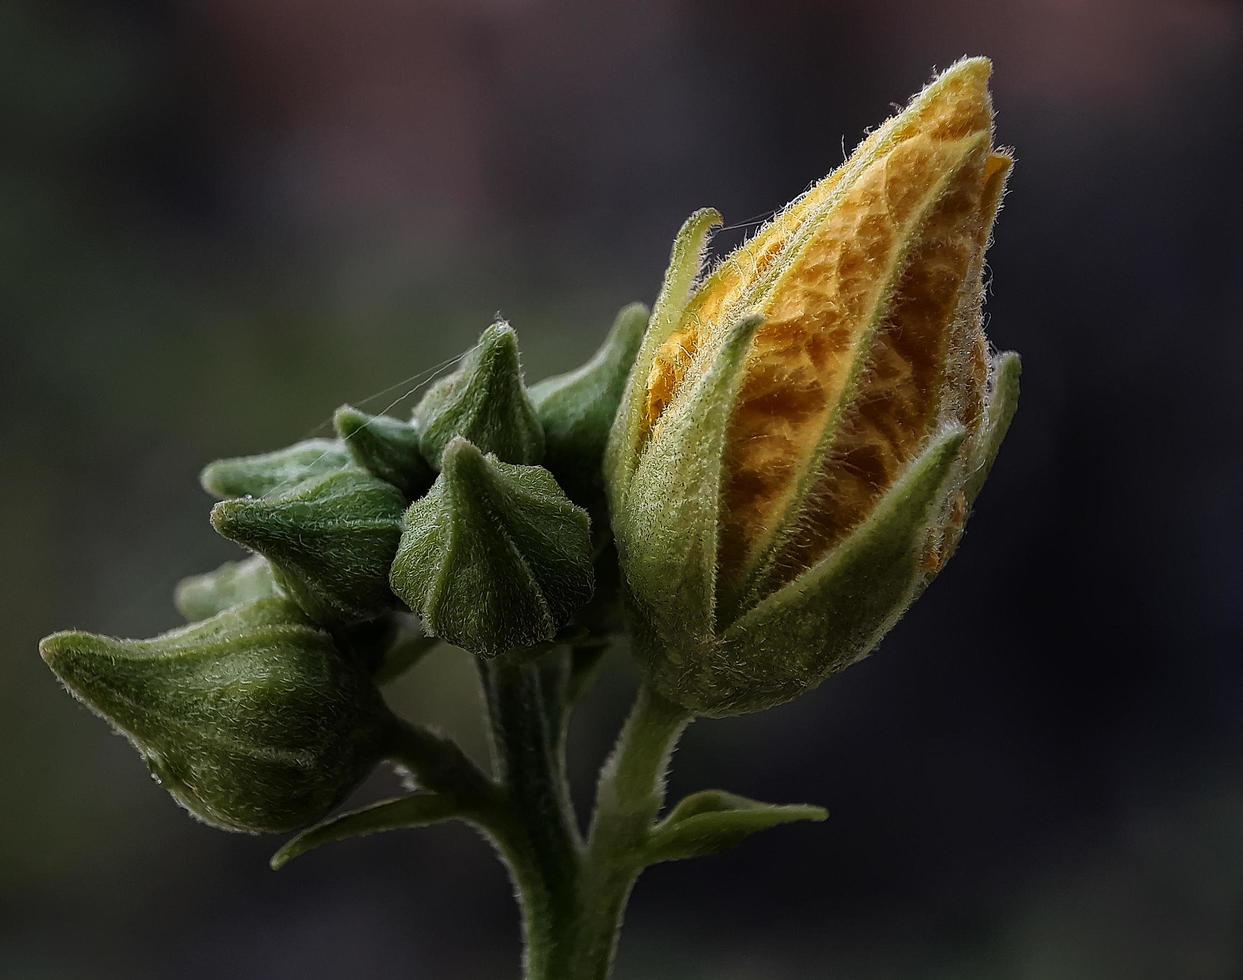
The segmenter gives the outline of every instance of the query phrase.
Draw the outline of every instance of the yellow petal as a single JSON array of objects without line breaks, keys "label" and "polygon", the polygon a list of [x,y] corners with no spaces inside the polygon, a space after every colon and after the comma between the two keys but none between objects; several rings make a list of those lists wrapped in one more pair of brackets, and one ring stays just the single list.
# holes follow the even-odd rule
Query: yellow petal
[{"label": "yellow petal", "polygon": [[[756,336],[728,442],[726,502],[721,573],[737,585],[768,550],[777,534],[786,529],[818,479],[829,433],[849,438],[843,406],[875,399],[905,414],[891,419],[883,414],[859,430],[859,438],[900,441],[909,415],[922,444],[940,392],[946,336],[975,247],[983,169],[988,153],[988,130],[948,142],[920,134],[900,143],[866,169],[820,219],[810,237],[758,305],[766,321]],[[903,329],[877,331],[878,326],[899,314]],[[866,495],[869,505],[893,480],[888,477]],[[863,386],[868,394],[848,399]],[[861,501],[850,500],[852,515]],[[905,444],[893,451],[907,456]],[[862,480],[871,487],[873,473]]]},{"label": "yellow petal", "polygon": [[987,88],[992,65],[985,57],[962,60],[939,76],[914,98],[906,110],[885,122],[861,144],[846,162],[799,197],[720,263],[689,304],[678,327],[664,343],[651,366],[645,424],[650,427],[672,399],[706,338],[736,318],[769,282],[784,255],[798,248],[802,237],[811,232],[808,225],[868,167],[897,144],[919,133],[941,140],[959,139],[979,130],[983,119],[991,132],[991,108]]}]

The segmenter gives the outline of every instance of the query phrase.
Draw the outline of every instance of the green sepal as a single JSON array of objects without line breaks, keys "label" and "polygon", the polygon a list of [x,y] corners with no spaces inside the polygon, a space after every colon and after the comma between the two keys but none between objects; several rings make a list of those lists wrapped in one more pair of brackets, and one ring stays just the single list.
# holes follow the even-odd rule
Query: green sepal
[{"label": "green sepal", "polygon": [[435,475],[421,455],[419,430],[411,424],[388,416],[368,414],[345,404],[334,413],[334,426],[352,460],[373,475],[396,486],[408,500],[416,499],[430,487]]},{"label": "green sepal", "polygon": [[550,641],[592,594],[593,574],[588,514],[565,496],[550,473],[541,467],[505,464],[459,437],[445,449],[441,474],[427,495],[410,506],[403,519],[401,541],[390,575],[391,590],[422,618],[426,632],[488,659],[504,651]]},{"label": "green sepal", "polygon": [[190,622],[206,619],[234,606],[260,599],[280,596],[280,591],[270,565],[262,556],[257,555],[240,561],[227,562],[210,572],[185,578],[177,584],[174,595],[174,604],[185,619]]},{"label": "green sepal", "polygon": [[305,830],[281,847],[270,859],[271,870],[279,870],[295,858],[324,845],[393,830],[417,828],[454,819],[465,819],[470,813],[452,798],[432,793],[419,793],[410,796],[384,801],[338,816]]},{"label": "green sepal", "polygon": [[316,622],[339,628],[374,617],[396,606],[387,586],[389,566],[400,538],[400,519],[407,502],[395,487],[359,469],[349,469],[298,484],[293,488],[262,498],[239,498],[220,502],[212,509],[211,522],[221,535],[265,556],[273,567],[278,582]]},{"label": "green sepal", "polygon": [[821,807],[806,805],[777,805],[760,802],[718,790],[708,790],[693,794],[680,801],[664,820],[654,828],[642,850],[643,863],[650,864],[712,855],[733,847],[755,833],[774,827],[801,821],[821,822],[827,819],[829,813]]},{"label": "green sepal", "polygon": [[382,751],[385,711],[369,678],[337,652],[329,635],[308,623],[299,609],[287,600],[269,598],[246,604],[148,640],[125,640],[74,631],[55,634],[42,641],[39,653],[71,693],[131,741],[164,787],[194,816],[223,829],[248,832],[286,832],[306,826],[328,814],[373,767]]},{"label": "green sepal", "polygon": [[247,496],[260,497],[277,490],[282,490],[308,479],[325,475],[354,465],[341,442],[325,439],[310,439],[274,452],[219,460],[210,463],[201,471],[200,482],[207,492],[222,499]]},{"label": "green sepal", "polygon": [[683,224],[674,240],[669,261],[659,293],[621,400],[605,452],[604,474],[610,505],[615,508],[634,476],[642,441],[642,422],[648,377],[658,350],[674,331],[686,307],[703,266],[705,250],[712,230],[723,223],[722,215],[713,208],[702,208],[690,215]]},{"label": "green sepal", "polygon": [[1006,352],[996,355],[992,367],[992,385],[984,429],[964,487],[969,505],[977,498],[987,478],[1017,410],[1020,390],[1021,358],[1016,352]]},{"label": "green sepal", "polygon": [[658,635],[679,638],[676,642],[688,652],[709,641],[714,633],[716,578],[724,450],[729,420],[752,337],[762,321],[757,315],[738,320],[729,330],[710,368],[683,389],[666,410],[645,450],[628,493],[613,516],[614,532],[628,591]]},{"label": "green sepal", "polygon": [[606,530],[602,466],[605,447],[632,367],[648,322],[649,310],[642,304],[636,303],[623,308],[617,315],[605,341],[591,359],[574,371],[544,380],[531,388],[530,393],[545,434],[545,453],[543,465],[550,470],[570,498],[591,511],[597,530]]},{"label": "green sepal", "polygon": [[516,335],[508,323],[499,320],[484,331],[477,345],[464,356],[458,371],[434,385],[415,409],[414,420],[420,431],[420,447],[425,460],[438,472],[442,467],[442,456],[446,447],[454,438],[461,437],[506,463],[535,464],[542,460],[545,448],[544,434],[533,404],[523,382]]},{"label": "green sepal", "polygon": [[954,427],[941,432],[878,503],[869,518],[810,570],[770,595],[729,626],[715,642],[682,655],[678,648],[649,651],[644,659],[654,685],[664,696],[701,715],[720,716],[763,710],[791,700],[870,653],[907,608],[920,582],[919,559],[930,520],[943,500],[965,434],[961,428]]}]

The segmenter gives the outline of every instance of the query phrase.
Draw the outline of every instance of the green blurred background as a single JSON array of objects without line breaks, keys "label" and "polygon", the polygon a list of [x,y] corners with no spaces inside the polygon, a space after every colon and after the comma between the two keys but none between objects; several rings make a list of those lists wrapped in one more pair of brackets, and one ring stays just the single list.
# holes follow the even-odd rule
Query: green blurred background
[{"label": "green blurred background", "polygon": [[[0,6],[0,344],[0,546],[4,547],[0,659],[0,976],[7,978],[516,977],[517,924],[501,869],[471,832],[453,827],[346,843],[271,874],[265,860],[278,841],[222,835],[189,821],[150,779],[129,748],[62,693],[35,653],[39,636],[63,627],[142,637],[173,625],[172,585],[235,554],[211,532],[195,474],[207,459],[281,446],[323,427],[334,406],[398,385],[373,411],[410,389],[403,380],[462,351],[499,309],[519,331],[529,380],[569,368],[590,352],[620,304],[653,296],[673,232],[691,209],[710,203],[741,224],[800,192],[940,67],[969,52],[995,58],[999,135],[1020,160],[992,253],[991,337],[1025,353],[1024,406],[958,558],[874,658],[793,705],[767,714],[694,726],[677,758],[674,793],[715,785],[762,798],[829,805],[829,823],[772,832],[719,859],[656,868],[639,883],[623,942],[618,980],[932,977],[1223,980],[1243,976],[1243,719],[1239,289],[1243,282],[1239,161],[1243,156],[1243,10],[1219,0],[1029,0],[1013,3],[551,3],[532,0],[199,0],[191,2],[12,0]],[[445,653],[397,685],[394,702],[480,746],[470,664]],[[581,799],[624,711],[633,677],[619,657],[577,721],[573,764]],[[393,790],[381,774],[360,795]]]}]

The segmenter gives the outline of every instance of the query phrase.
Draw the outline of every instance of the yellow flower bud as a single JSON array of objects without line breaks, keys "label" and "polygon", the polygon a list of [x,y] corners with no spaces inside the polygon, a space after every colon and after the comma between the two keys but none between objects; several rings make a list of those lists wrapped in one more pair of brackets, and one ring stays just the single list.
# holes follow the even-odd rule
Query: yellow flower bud
[{"label": "yellow flower bud", "polygon": [[[786,208],[692,290],[700,251],[716,213],[700,211],[684,227],[616,423],[607,466],[621,559],[647,579],[663,562],[648,553],[658,532],[682,558],[670,557],[662,585],[628,573],[629,587],[662,648],[685,645],[685,637],[663,636],[676,621],[697,631],[689,647],[717,651],[727,630],[829,558],[872,518],[938,438],[956,432],[950,471],[939,485],[896,572],[912,579],[900,606],[881,617],[890,625],[923,581],[936,573],[956,543],[971,502],[970,473],[985,466],[1009,419],[989,418],[990,365],[981,319],[983,256],[1012,161],[994,150],[988,60],[964,59],[935,80],[900,114],[875,131],[843,165]],[[748,691],[717,691],[721,669],[749,678],[749,668],[682,651],[671,695],[691,708],[719,710],[752,703]],[[676,484],[659,471],[706,452],[716,454],[709,482],[696,481],[694,493],[713,495],[711,531],[678,527],[692,508],[678,505]],[[684,532],[697,536],[695,547],[711,565],[693,610],[680,600],[665,616],[663,595],[687,560]],[[741,355],[737,325],[748,318],[760,320]],[[676,499],[646,506],[644,480]],[[762,664],[761,688],[781,671]],[[841,664],[810,670],[816,681]]]}]

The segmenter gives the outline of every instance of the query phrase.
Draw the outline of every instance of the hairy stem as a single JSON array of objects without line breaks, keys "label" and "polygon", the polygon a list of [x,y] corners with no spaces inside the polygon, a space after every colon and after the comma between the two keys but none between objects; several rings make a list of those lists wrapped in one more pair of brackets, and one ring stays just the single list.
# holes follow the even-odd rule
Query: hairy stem
[{"label": "hairy stem", "polygon": [[553,925],[558,942],[543,962],[543,972],[529,971],[528,980],[606,980],[611,970],[624,911],[633,886],[644,865],[642,848],[664,800],[666,772],[675,744],[691,719],[684,711],[642,688],[614,751],[602,770],[590,836],[577,878],[574,903],[569,915]]},{"label": "hairy stem", "polygon": [[496,775],[508,799],[509,820],[497,840],[514,879],[522,911],[526,966],[528,977],[549,977],[563,939],[562,923],[573,917],[578,898],[581,846],[566,779],[560,724],[562,685],[549,682],[539,663],[516,663],[503,659],[482,665],[483,683],[489,710]]},{"label": "hairy stem", "polygon": [[389,747],[387,754],[392,760],[408,770],[422,788],[484,808],[494,806],[497,800],[497,787],[452,740],[415,724],[393,717],[388,730]]},{"label": "hairy stem", "polygon": [[641,851],[664,801],[667,771],[677,743],[692,717],[644,686],[641,690],[612,755],[602,769],[585,865],[574,955],[564,976],[593,980],[604,980],[610,975],[625,908],[634,884],[644,866]]},{"label": "hairy stem", "polygon": [[490,719],[498,803],[477,821],[495,841],[514,882],[522,912],[527,980],[606,980],[610,973],[624,910],[634,883],[645,864],[643,849],[664,799],[666,772],[675,744],[691,719],[688,713],[642,687],[616,746],[602,769],[588,841],[582,841],[574,816],[565,769],[564,742],[568,681],[565,661],[502,659],[483,664],[481,670]]}]

